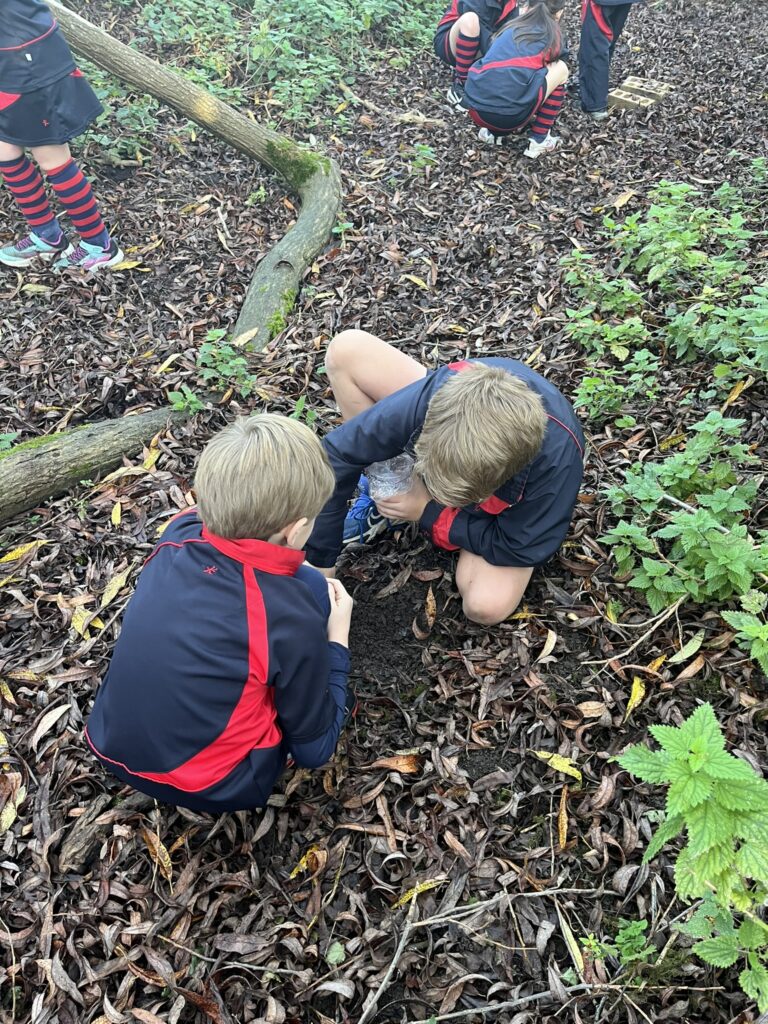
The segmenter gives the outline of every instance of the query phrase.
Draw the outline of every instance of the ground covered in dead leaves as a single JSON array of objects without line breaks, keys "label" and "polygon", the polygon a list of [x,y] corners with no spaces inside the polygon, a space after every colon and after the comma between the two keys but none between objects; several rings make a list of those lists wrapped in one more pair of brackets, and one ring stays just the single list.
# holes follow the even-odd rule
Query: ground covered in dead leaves
[{"label": "ground covered in dead leaves", "polygon": [[[670,81],[677,91],[658,111],[590,126],[571,99],[562,118],[563,152],[545,163],[525,164],[518,149],[481,150],[470,128],[440,106],[445,77],[429,55],[407,75],[387,67],[355,88],[386,111],[416,110],[447,125],[407,125],[353,103],[354,131],[307,125],[341,163],[345,184],[344,227],[313,267],[288,329],[257,363],[261,383],[253,401],[212,410],[167,435],[119,474],[19,518],[4,530],[2,551],[40,542],[1,569],[0,647],[6,771],[20,774],[27,792],[14,823],[0,838],[2,1019],[47,1024],[146,1022],[358,1022],[367,996],[385,982],[372,1023],[418,1021],[494,1003],[511,1004],[486,1019],[513,1024],[663,1021],[745,1024],[756,1019],[731,973],[704,969],[673,930],[679,915],[668,855],[640,865],[661,795],[635,783],[610,759],[657,721],[677,722],[702,698],[712,700],[732,746],[757,765],[768,762],[765,680],[736,647],[715,610],[680,610],[621,663],[609,663],[644,632],[651,614],[615,579],[599,538],[606,514],[597,489],[681,427],[679,404],[697,370],[670,366],[653,416],[634,432],[593,434],[584,491],[563,553],[536,575],[520,615],[494,630],[467,625],[452,585],[452,561],[406,531],[347,560],[342,576],[357,600],[352,642],[353,676],[362,707],[334,762],[322,773],[288,772],[265,811],[213,818],[160,806],[119,787],[88,756],[81,729],[137,572],[162,522],[189,503],[194,460],[210,433],[236,412],[261,407],[291,413],[302,394],[325,430],[336,415],[321,372],[323,343],[336,329],[359,325],[393,340],[431,364],[469,353],[513,354],[529,360],[568,393],[585,366],[563,335],[564,306],[557,260],[576,242],[596,247],[602,212],[629,189],[632,211],[661,176],[709,187],[738,178],[768,136],[762,12],[747,0],[671,0],[633,9],[615,69]],[[197,348],[208,330],[232,326],[255,260],[283,233],[295,210],[279,183],[207,136],[191,136],[173,115],[165,111],[137,166],[113,166],[93,143],[84,155],[108,215],[136,267],[94,282],[6,272],[0,278],[0,429],[26,437],[164,402],[168,388],[195,384]],[[583,979],[615,986],[586,996],[575,971],[572,936],[613,936],[620,918],[646,918],[659,957],[629,985],[615,961],[583,964]],[[750,423],[748,441],[764,444],[766,392],[758,385],[744,392],[733,411]],[[707,636],[695,665],[647,667],[702,626]],[[532,751],[558,752],[578,762],[584,784],[552,771]],[[626,719],[632,680],[639,672],[647,685],[646,701]],[[392,906],[417,885],[424,888],[413,911]],[[4,238],[16,217],[5,194],[0,197]],[[626,607],[617,623],[605,611],[611,597]],[[419,167],[420,145],[433,148],[437,162]],[[396,971],[387,975],[405,927],[409,928]],[[115,33],[131,32],[116,11]]]}]

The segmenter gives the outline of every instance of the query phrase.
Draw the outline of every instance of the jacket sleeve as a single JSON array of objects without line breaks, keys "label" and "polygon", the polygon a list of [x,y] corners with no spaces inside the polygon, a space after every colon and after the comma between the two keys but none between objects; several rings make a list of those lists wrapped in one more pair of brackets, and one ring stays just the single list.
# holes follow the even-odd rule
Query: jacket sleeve
[{"label": "jacket sleeve", "polygon": [[300,642],[284,643],[276,653],[280,668],[274,682],[274,701],[279,725],[283,733],[284,744],[298,765],[307,768],[318,768],[328,760],[335,750],[344,720],[350,662],[348,650],[341,645],[327,642],[324,621],[305,625]]},{"label": "jacket sleeve", "polygon": [[403,452],[415,431],[422,425],[427,402],[423,399],[425,379],[421,379],[380,401],[330,433],[322,440],[336,478],[336,489],[318,517],[312,534],[306,546],[307,559],[314,567],[329,568],[334,565],[342,547],[343,525],[348,502],[352,495],[362,471],[372,463],[389,459]]},{"label": "jacket sleeve", "polygon": [[567,534],[583,474],[580,460],[571,460],[568,465],[542,474],[533,486],[528,487],[521,501],[495,516],[479,510],[447,509],[432,502],[427,506],[420,525],[432,536],[434,543],[449,550],[464,549],[481,556],[490,564],[502,566],[531,567],[545,563],[559,548]]}]

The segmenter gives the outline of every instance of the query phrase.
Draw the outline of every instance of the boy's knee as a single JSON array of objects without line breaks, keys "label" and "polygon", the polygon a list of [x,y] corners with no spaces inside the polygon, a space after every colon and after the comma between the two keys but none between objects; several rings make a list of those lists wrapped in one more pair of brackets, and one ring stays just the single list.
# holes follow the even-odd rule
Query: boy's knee
[{"label": "boy's knee", "polygon": [[330,376],[345,369],[359,344],[359,332],[353,329],[340,332],[332,339],[327,348],[325,358],[325,367]]},{"label": "boy's knee", "polygon": [[463,611],[466,618],[473,622],[487,626],[494,626],[505,620],[517,607],[517,602],[513,605],[501,603],[493,593],[475,593],[471,592],[463,596]]},{"label": "boy's knee", "polygon": [[480,33],[480,23],[478,15],[474,12],[465,12],[458,20],[458,24],[461,32],[467,36],[479,37]]}]

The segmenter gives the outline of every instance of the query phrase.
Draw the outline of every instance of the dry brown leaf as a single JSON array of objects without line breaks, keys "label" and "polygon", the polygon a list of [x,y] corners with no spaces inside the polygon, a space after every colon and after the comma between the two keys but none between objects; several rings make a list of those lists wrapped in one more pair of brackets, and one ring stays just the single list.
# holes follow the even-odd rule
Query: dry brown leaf
[{"label": "dry brown leaf", "polygon": [[607,707],[603,702],[595,701],[586,701],[576,705],[585,718],[600,718],[607,709]]},{"label": "dry brown leaf", "polygon": [[142,826],[142,833],[143,837],[152,859],[159,871],[172,887],[172,876],[173,872],[171,859],[167,849],[156,833],[150,831]]},{"label": "dry brown leaf", "polygon": [[563,851],[567,844],[567,835],[568,817],[567,812],[568,790],[568,785],[565,785],[562,790],[558,815],[558,837],[560,850]]},{"label": "dry brown leaf", "polygon": [[70,710],[72,704],[68,703],[51,709],[44,714],[40,720],[33,734],[30,744],[33,751],[37,751],[37,746],[42,738],[53,726],[58,720]]},{"label": "dry brown leaf", "polygon": [[398,772],[402,774],[410,774],[417,773],[421,770],[424,758],[420,755],[412,753],[406,754],[398,754],[387,757],[380,758],[364,768],[375,769],[379,768]]}]

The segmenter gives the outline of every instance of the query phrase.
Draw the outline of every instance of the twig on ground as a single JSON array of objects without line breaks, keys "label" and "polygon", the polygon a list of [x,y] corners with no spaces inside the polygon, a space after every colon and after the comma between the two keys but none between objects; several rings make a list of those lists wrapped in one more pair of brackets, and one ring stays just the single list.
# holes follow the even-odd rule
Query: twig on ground
[{"label": "twig on ground", "polygon": [[374,1014],[382,994],[386,989],[396,969],[414,925],[418,907],[416,894],[414,893],[399,942],[389,966],[378,988],[367,1004],[357,1024],[366,1024]]},{"label": "twig on ground", "polygon": [[412,124],[427,127],[447,127],[447,123],[443,119],[428,117],[417,112],[394,113],[386,110],[371,101],[358,96],[343,82],[338,83],[344,95],[352,102],[362,106],[371,111],[391,121],[404,124]]},{"label": "twig on ground", "polygon": [[687,599],[688,594],[680,598],[660,615],[653,620],[653,625],[644,633],[628,648],[623,652],[614,655],[608,659],[582,662],[586,665],[598,665],[603,666],[608,665],[613,661],[621,661],[630,654],[647,639],[668,619],[677,612],[680,607]]}]

